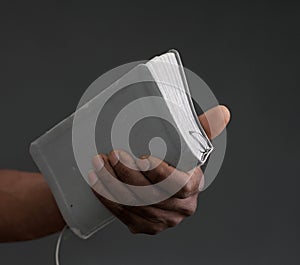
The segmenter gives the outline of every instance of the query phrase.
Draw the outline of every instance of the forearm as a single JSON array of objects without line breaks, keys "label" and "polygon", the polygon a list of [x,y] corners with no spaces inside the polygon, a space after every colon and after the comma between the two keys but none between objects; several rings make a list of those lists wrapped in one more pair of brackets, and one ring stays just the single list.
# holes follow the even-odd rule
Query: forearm
[{"label": "forearm", "polygon": [[65,224],[50,190],[42,175],[38,173],[33,173],[11,170],[0,170],[0,242],[16,241],[21,240],[28,240],[44,236],[61,230]]}]

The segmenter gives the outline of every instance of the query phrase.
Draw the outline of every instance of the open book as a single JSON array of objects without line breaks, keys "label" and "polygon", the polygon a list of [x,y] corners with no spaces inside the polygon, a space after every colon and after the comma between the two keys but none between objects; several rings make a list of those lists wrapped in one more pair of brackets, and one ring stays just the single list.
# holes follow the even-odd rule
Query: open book
[{"label": "open book", "polygon": [[[50,186],[61,212],[68,225],[79,237],[86,238],[113,220],[113,216],[98,200],[85,180],[91,167],[91,160],[98,153],[108,153],[114,149],[123,149],[135,157],[151,153],[175,167],[181,170],[189,170],[205,162],[213,148],[198,120],[191,98],[185,74],[178,52],[172,50],[162,55],[155,57],[145,64],[139,64],[119,79],[107,87],[101,87],[103,84],[95,82],[93,86],[99,86],[102,91],[71,115],[33,142],[30,147],[30,152],[34,160]],[[149,148],[149,142],[156,137],[163,139],[164,144],[154,144],[154,148]],[[95,140],[91,136],[89,130],[94,132]],[[95,148],[91,147],[91,143],[95,143]],[[99,106],[101,106],[101,110],[99,114]],[[90,125],[94,123],[94,127]]]}]

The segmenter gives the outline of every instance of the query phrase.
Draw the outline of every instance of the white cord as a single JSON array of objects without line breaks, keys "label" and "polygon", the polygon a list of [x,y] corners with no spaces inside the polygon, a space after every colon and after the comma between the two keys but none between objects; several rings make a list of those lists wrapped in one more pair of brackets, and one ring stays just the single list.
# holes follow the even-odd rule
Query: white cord
[{"label": "white cord", "polygon": [[59,258],[60,247],[63,236],[65,231],[67,230],[68,226],[65,226],[62,231],[61,231],[59,236],[57,240],[55,253],[55,257],[56,265],[60,265]]}]

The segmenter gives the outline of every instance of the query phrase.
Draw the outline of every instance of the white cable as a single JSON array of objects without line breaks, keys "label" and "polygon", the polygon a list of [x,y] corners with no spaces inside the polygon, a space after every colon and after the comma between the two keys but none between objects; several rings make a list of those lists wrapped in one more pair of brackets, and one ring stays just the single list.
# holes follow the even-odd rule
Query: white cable
[{"label": "white cable", "polygon": [[59,236],[57,240],[55,254],[55,259],[56,265],[60,265],[59,258],[60,247],[63,236],[65,231],[67,230],[68,226],[65,226],[62,231],[61,231]]}]

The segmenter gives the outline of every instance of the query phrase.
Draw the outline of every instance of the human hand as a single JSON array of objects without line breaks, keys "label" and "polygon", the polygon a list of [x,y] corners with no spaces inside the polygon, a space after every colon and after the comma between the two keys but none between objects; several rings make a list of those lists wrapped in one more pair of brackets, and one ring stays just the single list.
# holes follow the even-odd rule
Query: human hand
[{"label": "human hand", "polygon": [[[89,172],[89,180],[90,184],[95,191],[98,198],[113,214],[127,226],[132,233],[156,234],[170,227],[174,227],[187,217],[193,215],[197,207],[197,201],[198,195],[204,185],[204,179],[202,169],[198,167],[188,172],[183,172],[178,170],[157,158],[150,156],[135,161],[129,154],[121,150],[115,150],[106,155],[100,154],[93,159],[94,171]],[[108,173],[123,182],[131,185],[140,186],[152,185],[166,179],[170,174],[174,174],[177,179],[185,180],[189,178],[185,185],[175,194],[171,197],[161,202],[155,204],[143,206],[133,206],[123,205],[112,201],[100,195],[101,191],[109,192],[109,188],[101,181]],[[199,116],[199,120],[205,130],[208,137],[212,139],[222,132],[230,120],[230,112],[225,106],[218,106]],[[131,192],[128,190],[120,190],[120,193]],[[127,189],[123,185],[122,188]]]}]

